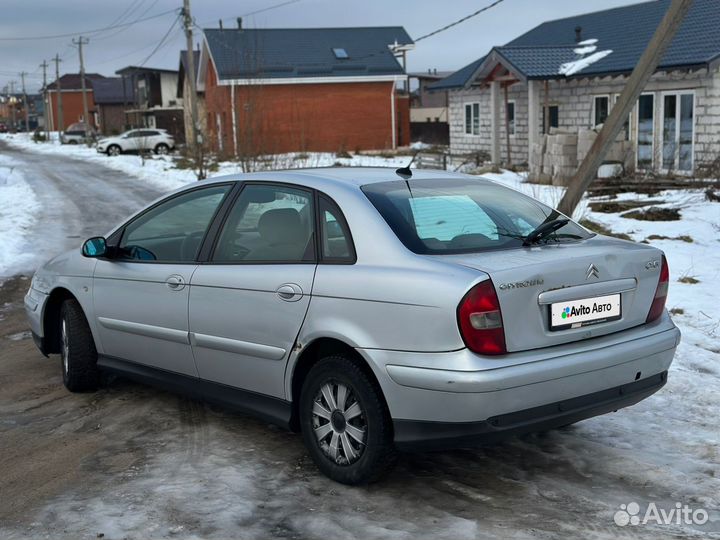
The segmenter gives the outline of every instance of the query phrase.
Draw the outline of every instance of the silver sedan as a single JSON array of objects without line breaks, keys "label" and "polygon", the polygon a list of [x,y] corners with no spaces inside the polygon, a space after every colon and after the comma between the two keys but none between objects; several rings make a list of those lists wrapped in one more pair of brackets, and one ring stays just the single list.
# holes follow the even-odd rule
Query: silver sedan
[{"label": "silver sedan", "polygon": [[653,247],[596,235],[536,200],[485,179],[437,171],[331,168],[228,176],[196,183],[160,199],[102,237],[90,238],[82,247],[52,259],[37,271],[24,301],[34,337],[43,354],[60,354],[64,384],[72,391],[96,390],[103,372],[113,372],[256,415],[300,433],[320,471],[340,482],[359,485],[379,478],[394,464],[398,450],[470,446],[530,431],[561,426],[632,405],[663,387],[680,335],[665,310],[669,273],[663,253]]}]

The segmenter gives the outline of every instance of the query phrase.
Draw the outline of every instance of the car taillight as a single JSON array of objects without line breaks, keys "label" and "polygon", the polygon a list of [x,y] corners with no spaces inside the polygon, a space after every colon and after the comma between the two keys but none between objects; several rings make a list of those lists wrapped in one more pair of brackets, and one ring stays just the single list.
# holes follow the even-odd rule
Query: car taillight
[{"label": "car taillight", "polygon": [[662,258],[660,274],[658,284],[655,293],[654,298],[647,316],[646,323],[652,322],[657,319],[662,315],[665,305],[668,292],[669,280],[669,268],[665,257],[663,254]]},{"label": "car taillight", "polygon": [[477,353],[487,355],[498,355],[507,353],[505,340],[501,310],[495,289],[490,279],[475,285],[462,299],[457,310],[458,324],[463,341],[470,350]]}]

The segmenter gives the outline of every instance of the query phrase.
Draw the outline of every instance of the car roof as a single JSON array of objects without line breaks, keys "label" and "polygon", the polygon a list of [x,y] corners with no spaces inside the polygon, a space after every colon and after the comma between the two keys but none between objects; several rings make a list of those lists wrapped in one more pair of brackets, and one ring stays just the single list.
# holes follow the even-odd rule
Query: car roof
[{"label": "car roof", "polygon": [[[396,173],[397,168],[387,167],[332,167],[280,170],[241,174],[233,174],[210,178],[205,182],[219,182],[231,180],[238,181],[263,180],[280,182],[284,181],[314,187],[315,183],[358,187],[370,184],[393,181],[405,181]],[[430,169],[412,169],[412,176],[409,181],[426,179],[449,178],[469,178],[486,182],[490,182],[481,177],[447,171]]]}]

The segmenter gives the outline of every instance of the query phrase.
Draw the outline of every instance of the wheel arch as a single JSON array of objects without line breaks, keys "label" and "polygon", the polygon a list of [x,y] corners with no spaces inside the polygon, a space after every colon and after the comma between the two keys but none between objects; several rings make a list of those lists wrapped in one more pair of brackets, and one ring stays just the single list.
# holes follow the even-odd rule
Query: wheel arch
[{"label": "wheel arch", "polygon": [[370,364],[357,350],[343,340],[333,337],[317,337],[301,349],[292,366],[289,388],[289,399],[291,403],[291,412],[290,427],[294,432],[299,432],[299,397],[303,383],[313,366],[323,358],[332,355],[343,355],[350,359],[362,369],[376,385],[385,404],[386,410],[389,410],[385,396],[379,381]]},{"label": "wheel arch", "polygon": [[50,294],[45,304],[42,317],[42,326],[45,339],[46,354],[60,353],[60,319],[61,307],[64,302],[69,299],[77,300],[77,298],[69,289],[62,287],[56,287]]}]

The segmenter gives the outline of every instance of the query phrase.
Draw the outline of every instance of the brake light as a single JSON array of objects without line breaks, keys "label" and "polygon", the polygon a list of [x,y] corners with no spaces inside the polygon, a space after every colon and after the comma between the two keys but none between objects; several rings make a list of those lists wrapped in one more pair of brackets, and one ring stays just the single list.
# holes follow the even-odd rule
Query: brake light
[{"label": "brake light", "polygon": [[457,310],[458,323],[461,335],[466,346],[473,352],[486,355],[498,355],[507,353],[504,333],[502,316],[498,299],[492,281],[489,279],[474,286],[462,299]]},{"label": "brake light", "polygon": [[655,293],[654,298],[647,316],[646,323],[652,322],[657,319],[662,315],[665,305],[668,292],[669,282],[669,268],[665,257],[663,254],[662,258],[660,274],[658,284]]}]

